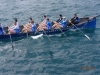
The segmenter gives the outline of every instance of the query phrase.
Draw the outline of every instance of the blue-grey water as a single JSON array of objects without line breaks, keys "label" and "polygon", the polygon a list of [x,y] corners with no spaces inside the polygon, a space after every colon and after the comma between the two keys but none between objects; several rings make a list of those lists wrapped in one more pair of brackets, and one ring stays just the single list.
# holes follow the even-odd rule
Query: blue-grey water
[{"label": "blue-grey water", "polygon": [[[0,41],[0,75],[100,75],[100,17],[98,17],[97,20],[97,25],[95,29],[93,30],[83,30],[84,33],[88,35],[91,39],[91,41],[88,40],[84,35],[79,32],[81,31],[69,31],[65,33],[68,37],[70,40],[70,42],[68,42],[68,41],[64,35],[56,36],[49,36],[50,40],[51,38],[51,43],[46,36],[41,37],[37,39],[33,39],[30,37],[23,38],[15,41],[13,39],[14,51],[11,47],[11,44],[10,39],[9,39],[5,41]],[[69,19],[72,18],[74,13],[77,13],[79,17],[90,16],[96,15],[100,15],[100,0],[50,0],[52,1],[48,0],[0,0],[0,21],[3,25],[4,26],[9,26],[13,24],[13,18],[18,18],[20,25],[23,24],[27,23],[30,16],[35,20],[33,21],[40,23],[42,18],[43,13],[44,14],[48,16],[47,17],[54,21],[58,18],[59,14],[61,14],[67,18],[65,19]]]}]

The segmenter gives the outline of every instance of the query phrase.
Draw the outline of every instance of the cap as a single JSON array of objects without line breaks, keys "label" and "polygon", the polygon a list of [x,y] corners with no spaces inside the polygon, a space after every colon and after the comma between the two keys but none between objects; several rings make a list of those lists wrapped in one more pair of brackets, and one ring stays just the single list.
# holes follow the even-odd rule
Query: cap
[{"label": "cap", "polygon": [[65,19],[65,17],[61,17],[64,19]]}]

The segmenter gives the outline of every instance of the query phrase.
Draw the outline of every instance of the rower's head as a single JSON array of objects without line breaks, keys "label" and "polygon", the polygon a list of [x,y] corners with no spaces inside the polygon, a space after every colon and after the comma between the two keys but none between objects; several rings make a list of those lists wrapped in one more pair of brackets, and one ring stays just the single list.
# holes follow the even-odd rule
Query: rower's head
[{"label": "rower's head", "polygon": [[18,21],[16,17],[14,20],[14,25],[16,25]]},{"label": "rower's head", "polygon": [[31,23],[32,24],[35,22],[32,20]]},{"label": "rower's head", "polygon": [[49,18],[47,18],[47,21],[49,21]]},{"label": "rower's head", "polygon": [[60,13],[59,17],[62,18],[62,15]]},{"label": "rower's head", "polygon": [[13,19],[16,21],[14,22],[18,22],[17,18]]},{"label": "rower's head", "polygon": [[42,18],[45,19],[46,17],[46,15],[43,15]]},{"label": "rower's head", "polygon": [[74,14],[74,17],[77,17],[77,14]]},{"label": "rower's head", "polygon": [[29,23],[31,23],[33,21],[31,16],[29,19]]},{"label": "rower's head", "polygon": [[32,17],[28,18],[31,20],[32,20]]}]

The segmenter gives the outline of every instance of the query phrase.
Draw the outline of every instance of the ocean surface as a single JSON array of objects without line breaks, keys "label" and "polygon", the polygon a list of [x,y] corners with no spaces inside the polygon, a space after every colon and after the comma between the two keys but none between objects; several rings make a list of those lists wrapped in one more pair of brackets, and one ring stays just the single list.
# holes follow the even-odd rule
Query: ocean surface
[{"label": "ocean surface", "polygon": [[[70,43],[66,38],[63,34],[62,34],[51,36],[49,36],[51,43],[46,36],[42,36],[42,37],[36,39],[32,39],[31,37],[19,39],[14,41],[13,39],[13,41],[14,49],[11,48],[11,44],[10,39],[3,41],[1,39],[0,44],[0,75],[100,75],[100,17],[98,17],[97,20],[96,28],[92,30],[82,30],[84,33],[88,35],[91,39],[91,41],[90,41],[79,31],[69,31],[65,33],[70,40]],[[60,14],[61,14],[67,18],[65,19],[71,19],[76,12],[79,17],[91,16],[96,15],[100,15],[100,0],[50,0],[52,1],[48,0],[0,0],[0,23],[2,23],[4,27],[5,26],[9,26],[13,24],[14,18],[17,18],[20,24],[26,24],[29,20],[30,15],[34,20],[35,22],[40,23],[42,19],[42,15],[46,14],[49,19],[50,17],[50,20],[55,21],[58,19],[59,15]]]}]

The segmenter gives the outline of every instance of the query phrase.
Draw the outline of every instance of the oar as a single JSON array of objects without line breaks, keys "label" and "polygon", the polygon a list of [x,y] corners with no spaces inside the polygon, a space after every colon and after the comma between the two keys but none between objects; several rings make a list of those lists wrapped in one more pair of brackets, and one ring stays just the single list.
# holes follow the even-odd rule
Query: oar
[{"label": "oar", "polygon": [[14,48],[12,40],[11,34],[9,33],[11,43],[12,47],[13,50]]},{"label": "oar", "polygon": [[8,33],[9,35],[12,47],[13,50],[14,48],[12,40],[11,33],[10,32]]},{"label": "oar", "polygon": [[14,48],[11,35],[12,34],[8,33],[9,35],[12,47],[13,51],[14,49]]},{"label": "oar", "polygon": [[49,40],[51,44],[51,41],[49,37],[44,30],[45,29],[42,29],[45,34]]},{"label": "oar", "polygon": [[67,37],[65,33],[62,31],[60,27],[59,28],[61,32],[62,32],[69,42],[71,41],[67,38]]},{"label": "oar", "polygon": [[28,31],[26,29],[26,33],[28,39]]},{"label": "oar", "polygon": [[[51,44],[51,41],[49,37],[44,30],[45,29],[42,29],[45,34],[49,40]],[[51,51],[49,51],[50,55],[53,56],[53,52]]]},{"label": "oar", "polygon": [[26,30],[26,34],[27,44],[28,42],[28,37],[29,37],[27,29]]},{"label": "oar", "polygon": [[80,29],[76,26],[74,25],[76,24],[74,24],[69,20],[70,23],[80,31],[88,40],[91,40],[90,37],[83,33],[84,32],[80,30],[82,29]]}]

